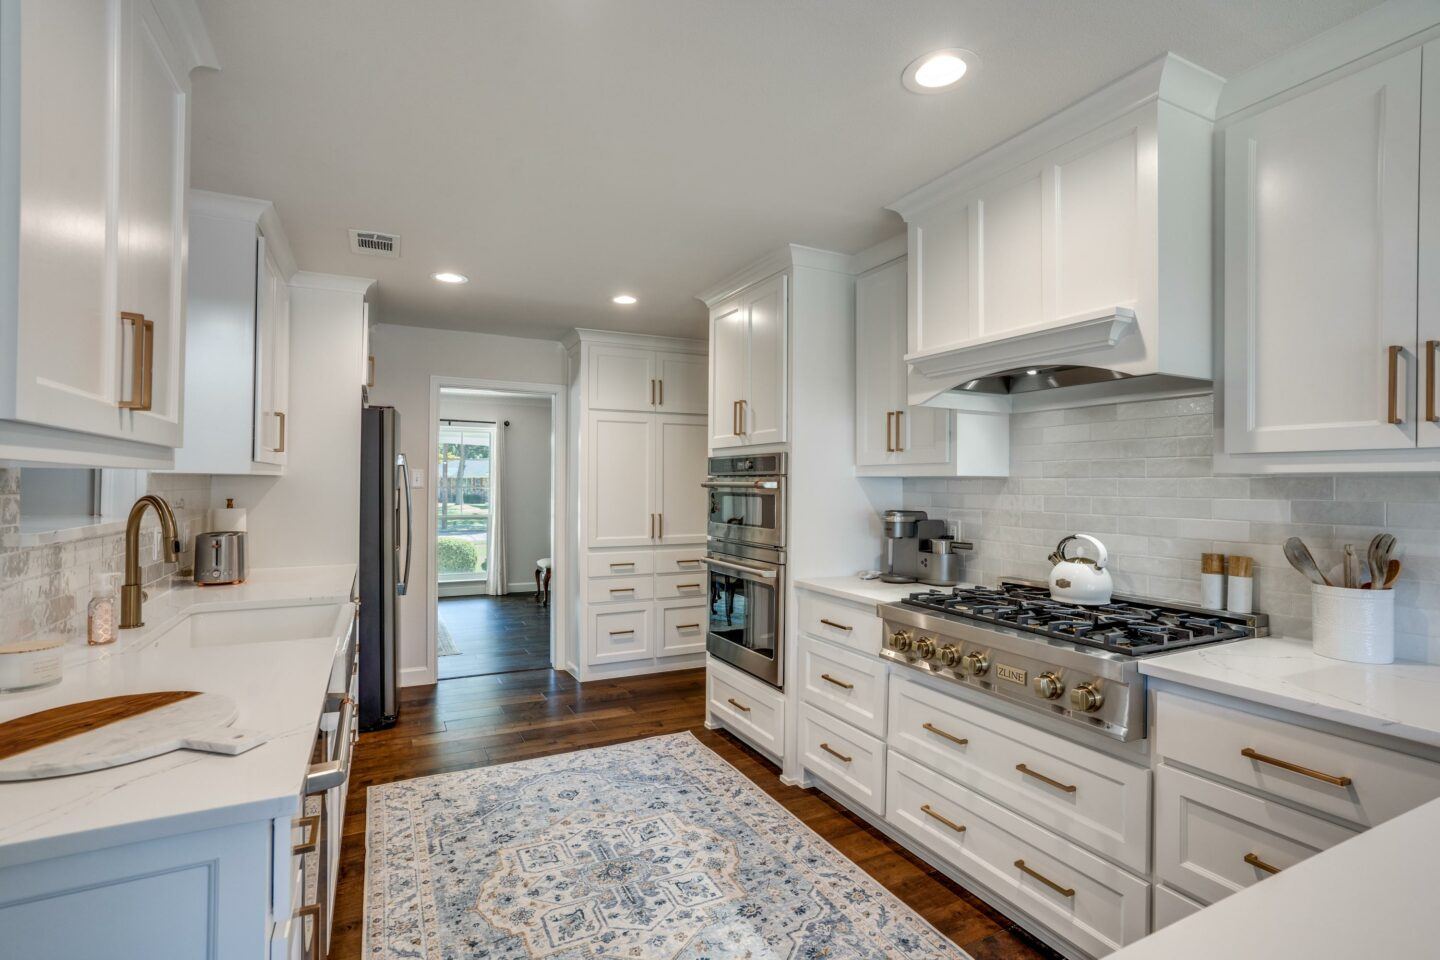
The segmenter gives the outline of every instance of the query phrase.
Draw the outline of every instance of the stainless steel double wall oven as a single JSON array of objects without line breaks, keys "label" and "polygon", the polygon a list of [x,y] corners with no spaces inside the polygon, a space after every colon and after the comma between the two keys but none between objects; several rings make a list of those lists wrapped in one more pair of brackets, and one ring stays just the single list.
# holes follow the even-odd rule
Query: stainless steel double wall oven
[{"label": "stainless steel double wall oven", "polygon": [[786,454],[776,453],[710,458],[706,486],[708,494],[708,545],[707,550],[709,610],[707,634],[707,652],[779,688],[783,683],[783,638],[784,634]]}]

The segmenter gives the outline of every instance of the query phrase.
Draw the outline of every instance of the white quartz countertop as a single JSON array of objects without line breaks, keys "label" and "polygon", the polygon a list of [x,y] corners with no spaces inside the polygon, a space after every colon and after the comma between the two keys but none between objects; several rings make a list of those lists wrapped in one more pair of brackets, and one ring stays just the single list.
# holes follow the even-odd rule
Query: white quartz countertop
[{"label": "white quartz countertop", "polygon": [[796,579],[794,583],[796,587],[855,602],[876,604],[899,601],[918,591],[931,589],[922,584],[914,583],[892,584],[876,580],[863,580],[855,576]]},{"label": "white quartz countertop", "polygon": [[1440,748],[1440,665],[1400,662],[1384,665],[1368,665],[1334,660],[1314,654],[1310,641],[1283,637],[1264,637],[1191,649],[1144,660],[1139,669],[1148,676]]},{"label": "white quartz countertop", "polygon": [[256,569],[247,584],[225,587],[180,587],[145,603],[146,627],[124,632],[114,646],[68,650],[64,679],[55,686],[0,696],[0,722],[61,705],[123,693],[186,688],[233,697],[240,709],[235,726],[267,733],[269,741],[237,757],[180,750],[128,765],[65,777],[0,785],[0,867],[179,833],[295,814],[336,656],[345,639],[341,610],[325,636],[219,646],[152,648],[154,639],[194,612],[349,602],[355,566]]}]

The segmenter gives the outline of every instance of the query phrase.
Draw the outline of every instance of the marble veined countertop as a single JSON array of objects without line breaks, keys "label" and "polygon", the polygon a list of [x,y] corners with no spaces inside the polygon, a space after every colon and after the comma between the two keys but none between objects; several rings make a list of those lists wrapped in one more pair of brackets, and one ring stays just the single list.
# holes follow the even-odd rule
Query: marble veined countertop
[{"label": "marble veined countertop", "polygon": [[346,637],[344,611],[337,609],[333,624],[316,637],[214,646],[154,645],[157,638],[192,614],[349,602],[355,566],[256,569],[244,585],[208,587],[182,586],[145,603],[146,627],[124,631],[115,645],[99,648],[78,647],[68,651],[63,680],[55,686],[0,696],[0,722],[61,705],[123,693],[186,688],[233,697],[240,709],[235,726],[266,732],[269,741],[238,757],[181,750],[115,768],[37,781],[0,783],[0,868],[169,835],[296,813],[334,663]]},{"label": "marble veined countertop", "polygon": [[857,602],[878,604],[899,601],[918,591],[934,589],[918,583],[890,584],[878,580],[863,580],[855,576],[840,576],[842,577],[800,578],[795,580],[794,586],[823,594]]}]

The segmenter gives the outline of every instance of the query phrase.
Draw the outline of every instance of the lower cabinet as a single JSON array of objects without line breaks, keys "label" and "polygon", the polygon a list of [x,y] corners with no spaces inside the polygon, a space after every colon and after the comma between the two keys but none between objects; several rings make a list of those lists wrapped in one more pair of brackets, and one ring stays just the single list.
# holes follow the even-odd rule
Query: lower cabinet
[{"label": "lower cabinet", "polygon": [[651,637],[649,605],[632,606],[617,603],[613,608],[604,606],[592,608],[590,616],[590,642],[588,662],[592,665],[649,658],[653,656]]},{"label": "lower cabinet", "polygon": [[806,770],[875,813],[883,815],[885,810],[885,742],[825,713],[807,702],[800,705],[798,748],[802,764]]},{"label": "lower cabinet", "polygon": [[1169,888],[1162,883],[1158,883],[1153,886],[1152,908],[1152,933],[1202,910],[1204,905],[1180,893]]},{"label": "lower cabinet", "polygon": [[702,664],[708,622],[703,545],[622,551],[591,551],[583,562],[587,578],[582,585],[582,655],[579,667],[582,680],[694,667]]},{"label": "lower cabinet", "polygon": [[783,762],[787,720],[785,694],[754,677],[707,656],[707,727],[722,726],[777,762]]}]

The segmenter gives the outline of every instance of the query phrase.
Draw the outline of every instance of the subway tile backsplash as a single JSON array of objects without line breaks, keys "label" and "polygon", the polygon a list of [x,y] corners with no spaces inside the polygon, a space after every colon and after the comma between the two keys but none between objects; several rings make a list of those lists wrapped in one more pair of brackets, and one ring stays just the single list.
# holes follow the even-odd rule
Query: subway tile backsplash
[{"label": "subway tile backsplash", "polygon": [[1324,569],[1337,563],[1346,542],[1362,547],[1376,533],[1386,529],[1399,539],[1404,568],[1396,595],[1397,656],[1440,663],[1440,475],[1214,476],[1212,399],[1209,395],[1016,414],[1011,417],[1011,477],[1007,479],[906,479],[903,505],[960,522],[962,536],[977,545],[967,562],[966,579],[990,583],[1008,575],[1043,580],[1049,572],[1045,557],[1065,533],[1088,532],[1107,543],[1118,592],[1198,603],[1201,553],[1247,554],[1255,559],[1255,609],[1269,614],[1274,634],[1310,636],[1310,584],[1284,561],[1281,545],[1290,535],[1303,537]]}]

